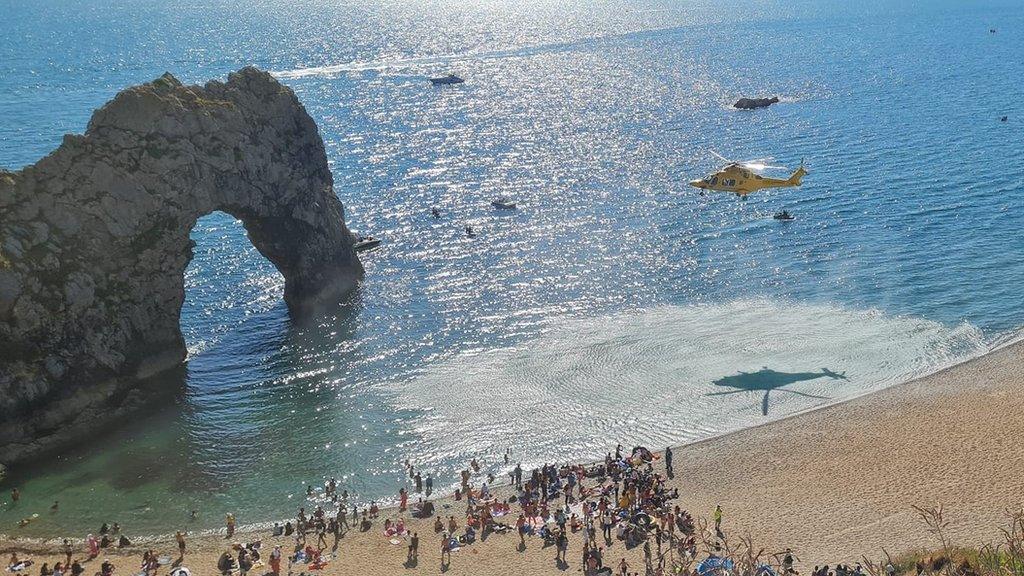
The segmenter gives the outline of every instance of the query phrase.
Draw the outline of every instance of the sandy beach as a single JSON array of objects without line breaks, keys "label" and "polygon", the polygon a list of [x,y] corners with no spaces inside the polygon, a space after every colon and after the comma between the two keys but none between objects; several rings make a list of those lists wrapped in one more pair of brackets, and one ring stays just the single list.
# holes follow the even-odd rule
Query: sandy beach
[{"label": "sandy beach", "polygon": [[[1020,376],[1024,358],[1024,344],[1017,343],[929,376],[822,409],[675,449],[675,479],[669,482],[681,490],[677,503],[696,517],[708,518],[718,502],[724,509],[723,529],[732,537],[749,535],[770,552],[792,547],[802,566],[881,557],[883,548],[893,554],[936,545],[911,506],[945,505],[950,534],[957,544],[970,545],[995,540],[1006,521],[1005,509],[1017,509],[1024,499],[1024,449],[1018,439],[1024,436],[1024,384]],[[402,515],[420,538],[419,561],[406,564],[407,542],[394,546],[380,533],[384,517],[398,518],[398,510],[385,510],[369,532],[348,531],[340,540],[336,558],[320,573],[328,575],[357,574],[439,573],[439,540],[429,520],[414,520]],[[526,538],[526,550],[518,550],[518,536],[494,534],[453,554],[448,574],[552,574],[581,571],[582,532],[570,536],[567,569],[556,567],[554,546],[544,548],[540,538]],[[189,537],[184,563],[195,574],[216,574],[216,559],[232,542],[262,540],[266,556],[275,543],[290,551],[293,539],[254,534]],[[13,549],[37,562],[24,573],[38,574],[40,563],[61,561],[56,542],[48,545],[0,540],[6,561]],[[97,573],[104,558],[113,561],[119,574],[137,574],[142,547],[106,552],[86,565],[86,574]],[[605,552],[605,565],[614,566],[625,556],[631,573],[645,570],[641,546],[627,551],[622,542],[616,542]],[[445,516],[464,512],[464,503],[441,499],[439,513]],[[146,544],[159,554],[178,557],[174,541]],[[78,546],[74,557],[85,558],[84,549]],[[236,511],[240,522],[245,522],[245,511]],[[253,571],[261,575],[269,569],[261,566]],[[305,565],[294,567],[295,575],[305,570]]]}]

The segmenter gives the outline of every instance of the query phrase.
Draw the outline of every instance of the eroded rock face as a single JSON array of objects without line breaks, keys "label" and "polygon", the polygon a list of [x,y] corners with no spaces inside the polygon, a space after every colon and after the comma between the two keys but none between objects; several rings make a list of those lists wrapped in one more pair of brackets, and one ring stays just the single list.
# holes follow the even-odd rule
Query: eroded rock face
[{"label": "eroded rock face", "polygon": [[125,90],[95,112],[84,135],[67,135],[59,148],[35,164],[13,173],[0,170],[0,461],[18,460],[108,419],[132,397],[137,381],[181,364],[187,351],[179,327],[179,313],[184,300],[183,274],[193,254],[189,234],[197,219],[219,209],[242,220],[253,244],[285,276],[285,299],[291,311],[303,313],[352,291],[363,272],[344,221],[343,207],[335,194],[319,130],[291,91],[263,71],[247,68],[204,86],[184,86],[168,73],[153,82]]}]

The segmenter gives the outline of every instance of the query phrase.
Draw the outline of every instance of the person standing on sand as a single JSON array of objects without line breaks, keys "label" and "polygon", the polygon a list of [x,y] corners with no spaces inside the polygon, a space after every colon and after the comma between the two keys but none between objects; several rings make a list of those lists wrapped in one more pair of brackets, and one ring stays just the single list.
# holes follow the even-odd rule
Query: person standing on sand
[{"label": "person standing on sand", "polygon": [[318,549],[322,550],[326,548],[326,526],[322,522],[318,522],[315,527],[317,538]]},{"label": "person standing on sand", "polygon": [[332,550],[337,550],[338,545],[341,535],[341,531],[340,524],[336,516],[335,518],[329,518],[327,525],[328,532],[332,534],[333,538]]},{"label": "person standing on sand", "polygon": [[349,526],[347,518],[347,512],[346,508],[343,503],[339,508],[337,514],[336,519],[339,535],[342,535],[349,530]]},{"label": "person standing on sand", "polygon": [[399,489],[400,508],[399,506],[400,513],[406,511],[407,507],[408,498],[408,494],[404,487]]},{"label": "person standing on sand", "polygon": [[410,545],[409,545],[407,561],[411,562],[418,559],[418,550],[419,542],[418,533],[414,532],[410,540]]},{"label": "person standing on sand", "polygon": [[450,562],[451,558],[449,538],[447,533],[442,533],[441,550],[441,567],[443,571]]},{"label": "person standing on sand", "polygon": [[425,494],[429,498],[432,493],[433,487],[433,482],[432,475],[428,474],[425,481],[425,489],[426,487]]},{"label": "person standing on sand", "polygon": [[87,537],[86,541],[88,552],[88,560],[91,560],[97,557],[100,551],[100,544],[98,540],[90,533]]},{"label": "person standing on sand", "polygon": [[619,568],[619,574],[622,576],[628,576],[628,565],[624,557],[620,559]]},{"label": "person standing on sand", "polygon": [[797,573],[794,569],[794,555],[791,548],[786,548],[783,554],[783,558],[781,563],[783,570],[783,575],[792,575]]},{"label": "person standing on sand", "polygon": [[415,491],[417,493],[422,493],[422,478],[420,472],[416,472],[414,477]]},{"label": "person standing on sand", "polygon": [[280,575],[281,562],[281,558],[282,554],[280,544],[274,548],[270,555],[269,562],[271,568],[271,572],[276,576]]},{"label": "person standing on sand", "polygon": [[183,559],[185,554],[186,548],[186,544],[185,539],[183,534],[180,530],[176,532],[175,538],[177,542],[179,550],[179,559]]},{"label": "person standing on sand", "polygon": [[723,514],[720,504],[718,504],[714,510],[713,517],[715,524],[716,533],[721,537],[721,525]]},{"label": "person standing on sand", "polygon": [[235,531],[235,527],[236,521],[234,515],[231,513],[226,513],[226,523],[227,537],[230,538],[234,535]]},{"label": "person standing on sand", "polygon": [[568,538],[563,528],[556,538],[556,564],[560,561],[565,564],[567,564],[566,558],[568,545]]},{"label": "person standing on sand", "polygon": [[64,565],[69,566],[72,562],[73,548],[71,543],[69,539],[65,538],[63,541],[63,550],[65,554],[66,558]]},{"label": "person standing on sand", "polygon": [[670,479],[674,477],[673,464],[672,466],[673,455],[671,447],[666,447],[664,454],[667,475]]},{"label": "person standing on sand", "polygon": [[613,522],[612,515],[610,511],[606,509],[602,514],[601,521],[602,528],[602,532],[606,542],[611,542],[611,531]]}]

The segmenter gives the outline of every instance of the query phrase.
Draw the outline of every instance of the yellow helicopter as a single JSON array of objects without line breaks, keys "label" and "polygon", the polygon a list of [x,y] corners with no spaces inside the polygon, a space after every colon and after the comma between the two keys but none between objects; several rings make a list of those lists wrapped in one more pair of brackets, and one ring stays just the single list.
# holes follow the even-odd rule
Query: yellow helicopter
[{"label": "yellow helicopter", "polygon": [[747,195],[765,188],[776,188],[800,186],[802,178],[807,172],[804,167],[802,159],[800,166],[786,179],[766,177],[761,174],[766,170],[773,169],[785,169],[784,167],[769,165],[771,158],[742,161],[730,160],[711,150],[712,155],[724,162],[725,166],[718,171],[700,179],[690,181],[688,185],[701,189],[701,195],[707,190],[731,193],[745,200]]}]

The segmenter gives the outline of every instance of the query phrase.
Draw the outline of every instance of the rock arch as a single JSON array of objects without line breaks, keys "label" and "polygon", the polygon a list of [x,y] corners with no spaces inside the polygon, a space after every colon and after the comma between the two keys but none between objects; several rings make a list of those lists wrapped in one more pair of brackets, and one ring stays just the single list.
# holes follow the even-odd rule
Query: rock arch
[{"label": "rock arch", "polygon": [[185,86],[168,73],[153,82],[124,90],[93,114],[84,135],[68,135],[56,151],[18,172],[0,171],[0,461],[19,459],[100,422],[120,408],[110,404],[138,381],[182,363],[186,347],[178,323],[184,297],[183,274],[192,256],[191,230],[198,218],[219,210],[242,220],[252,243],[285,277],[285,300],[293,313],[305,313],[354,289],[363,272],[347,229],[317,127],[290,89],[253,67],[229,75],[227,82],[212,81],[203,86]]}]

